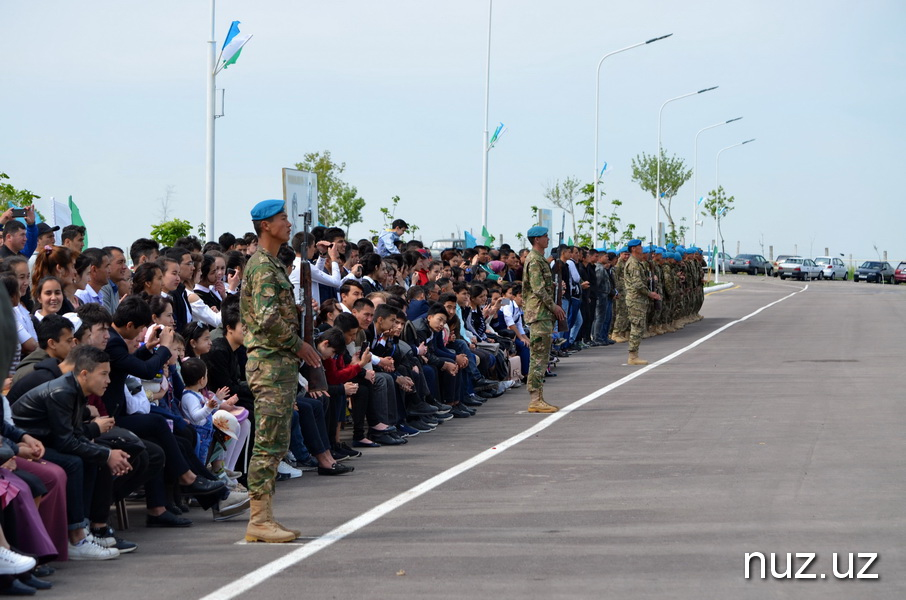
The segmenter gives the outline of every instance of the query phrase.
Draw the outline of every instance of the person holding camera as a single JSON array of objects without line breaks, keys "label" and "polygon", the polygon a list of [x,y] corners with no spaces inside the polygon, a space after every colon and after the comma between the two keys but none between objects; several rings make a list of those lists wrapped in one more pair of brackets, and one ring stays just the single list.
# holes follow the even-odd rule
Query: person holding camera
[{"label": "person holding camera", "polygon": [[[20,209],[10,208],[0,216],[0,223],[3,227],[2,232],[2,245],[0,245],[0,260],[10,256],[21,255],[28,259],[36,250],[39,233],[35,220],[35,211],[33,205]],[[24,218],[25,224],[17,219]]]}]

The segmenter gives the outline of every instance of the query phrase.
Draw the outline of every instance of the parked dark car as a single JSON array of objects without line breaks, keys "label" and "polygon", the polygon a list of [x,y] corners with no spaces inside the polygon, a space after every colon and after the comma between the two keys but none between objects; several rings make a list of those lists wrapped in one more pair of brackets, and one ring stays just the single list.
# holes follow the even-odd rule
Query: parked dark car
[{"label": "parked dark car", "polygon": [[906,261],[899,263],[895,270],[894,275],[894,284],[898,284],[902,282],[906,282]]},{"label": "parked dark car", "polygon": [[868,282],[889,283],[894,283],[894,270],[888,262],[884,261],[866,261],[854,271],[853,281],[857,282],[863,279]]},{"label": "parked dark car", "polygon": [[770,276],[773,271],[773,265],[761,255],[747,254],[741,254],[730,260],[729,269],[732,274],[743,272],[753,275],[760,273]]}]

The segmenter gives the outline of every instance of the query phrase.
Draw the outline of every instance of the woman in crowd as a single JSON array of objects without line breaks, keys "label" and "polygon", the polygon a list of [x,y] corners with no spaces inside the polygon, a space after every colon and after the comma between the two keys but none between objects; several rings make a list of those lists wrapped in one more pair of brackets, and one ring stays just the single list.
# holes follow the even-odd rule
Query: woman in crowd
[{"label": "woman in crowd", "polygon": [[163,273],[161,268],[157,263],[151,262],[145,262],[138,266],[133,275],[132,282],[132,286],[133,292],[149,302],[152,298],[161,296],[162,290]]},{"label": "woman in crowd", "polygon": [[33,295],[38,307],[34,314],[35,319],[39,322],[49,315],[59,313],[61,309],[64,299],[62,282],[55,277],[49,276],[41,279],[33,289]]}]

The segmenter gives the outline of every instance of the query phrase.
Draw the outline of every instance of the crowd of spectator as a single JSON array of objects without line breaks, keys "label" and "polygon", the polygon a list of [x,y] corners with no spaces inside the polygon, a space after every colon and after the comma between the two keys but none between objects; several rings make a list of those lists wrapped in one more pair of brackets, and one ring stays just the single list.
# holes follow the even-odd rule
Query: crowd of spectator
[{"label": "crowd of spectator", "polygon": [[[248,493],[243,484],[254,433],[254,397],[246,381],[245,329],[238,301],[246,261],[257,249],[257,236],[222,234],[215,243],[186,236],[167,248],[143,237],[127,247],[84,248],[85,227],[71,225],[59,230],[38,222],[30,210],[23,221],[4,213],[0,251],[0,292],[9,295],[13,313],[3,315],[3,336],[15,342],[8,378],[3,387],[0,474],[0,588],[24,594],[48,587],[53,561],[113,559],[137,547],[120,536],[111,523],[111,506],[127,498],[144,502],[147,527],[185,528],[208,510],[216,522],[236,518],[249,509]],[[278,252],[303,311],[312,311],[316,325],[313,345],[322,358],[324,384],[301,378],[292,424],[290,451],[278,469],[282,480],[300,477],[305,470],[328,476],[352,473],[349,460],[380,446],[402,446],[452,420],[475,417],[484,403],[524,384],[529,364],[529,332],[523,319],[522,265],[528,251],[508,247],[448,248],[435,257],[419,240],[405,240],[408,224],[398,219],[378,239],[350,242],[342,228],[317,226],[308,233],[299,232]],[[559,245],[550,255],[558,299],[569,317],[556,333],[547,374],[553,377],[557,361],[587,347],[611,345],[619,336],[619,265],[628,253]],[[648,247],[653,287],[668,281],[694,288],[696,254]],[[663,333],[694,319],[693,294],[677,288],[666,295],[678,304],[653,322],[651,334]],[[303,260],[311,263],[311,287],[300,276]],[[665,274],[664,265],[683,277]]]}]

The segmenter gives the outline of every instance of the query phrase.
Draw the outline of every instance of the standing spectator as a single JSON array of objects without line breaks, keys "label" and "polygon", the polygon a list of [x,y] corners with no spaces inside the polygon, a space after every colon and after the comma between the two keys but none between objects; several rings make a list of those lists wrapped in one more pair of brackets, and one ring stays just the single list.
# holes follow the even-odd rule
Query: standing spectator
[{"label": "standing spectator", "polygon": [[28,259],[33,253],[37,245],[38,235],[38,229],[35,223],[35,213],[33,205],[25,208],[25,224],[12,217],[12,209],[8,210],[0,218],[3,222],[3,242],[0,246],[0,259],[16,255],[20,255]]},{"label": "standing spectator", "polygon": [[380,256],[385,257],[394,254],[401,254],[397,244],[401,237],[408,230],[408,224],[402,219],[396,219],[391,223],[391,228],[380,235],[377,247],[375,251]]},{"label": "standing spectator", "polygon": [[86,229],[84,226],[74,225],[66,225],[61,232],[61,242],[64,247],[68,248],[71,252],[78,253],[83,252]]}]

